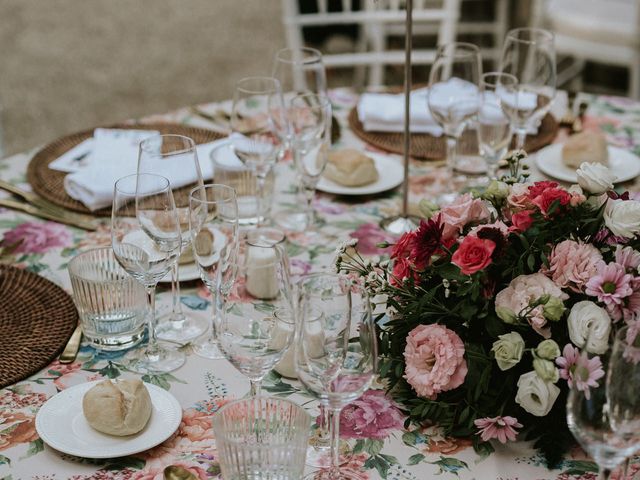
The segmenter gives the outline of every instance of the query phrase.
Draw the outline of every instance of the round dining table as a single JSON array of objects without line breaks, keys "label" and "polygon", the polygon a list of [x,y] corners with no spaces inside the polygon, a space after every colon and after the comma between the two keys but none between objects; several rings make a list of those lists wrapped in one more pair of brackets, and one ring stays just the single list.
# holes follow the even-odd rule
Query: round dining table
[{"label": "round dining table", "polygon": [[[143,376],[143,380],[169,391],[182,406],[182,420],[176,432],[159,446],[124,457],[97,460],[64,454],[48,446],[38,435],[34,424],[39,409],[49,398],[75,385],[105,378],[140,377],[126,369],[122,352],[104,352],[83,344],[74,363],[63,364],[56,360],[36,374],[0,390],[0,479],[58,480],[63,479],[162,479],[165,466],[180,465],[201,479],[220,477],[219,459],[211,419],[226,402],[248,395],[249,381],[225,360],[209,360],[195,355],[190,344],[180,347],[188,354],[186,364],[171,373]],[[384,395],[383,409],[369,411],[368,424],[346,429],[340,445],[342,467],[361,479],[420,480],[428,478],[451,478],[494,480],[521,479],[596,479],[598,467],[576,446],[555,469],[548,469],[542,456],[526,441],[493,444],[493,451],[474,452],[472,439],[446,438],[437,426],[403,426],[401,421],[389,426],[384,420],[402,415],[390,398]],[[331,268],[336,247],[348,239],[359,239],[359,251],[366,256],[388,255],[389,250],[379,248],[379,243],[395,239],[379,227],[380,219],[398,213],[402,196],[399,188],[374,195],[340,196],[318,192],[313,203],[319,225],[306,232],[287,232],[286,247],[294,277]],[[0,262],[33,271],[72,293],[67,264],[81,250],[110,244],[110,223],[107,217],[96,231],[87,231],[0,207],[0,248]],[[582,123],[585,130],[605,132],[609,144],[640,155],[640,103],[626,98],[580,94],[589,105]],[[351,89],[343,88],[330,91],[335,117],[340,125],[340,137],[332,148],[350,147],[388,157],[402,169],[402,155],[387,153],[363,142],[350,130],[347,119],[358,97]],[[230,108],[229,101],[182,109],[137,120],[141,123],[171,122],[226,132],[224,117],[215,113]],[[421,198],[429,198],[442,179],[442,163],[412,159],[408,202],[412,211]],[[296,177],[293,162],[286,156],[276,167],[273,213],[297,208]],[[292,400],[306,407],[313,418],[319,414],[317,404],[302,388],[298,382],[271,372],[264,380],[263,392]],[[198,279],[182,283],[181,303],[187,315],[211,319],[211,295]],[[25,176],[29,162],[38,149],[0,160],[0,178],[24,189],[31,189]],[[159,289],[156,305],[161,315],[171,309],[171,289],[165,286]],[[532,178],[542,178],[532,160]],[[561,141],[568,133],[561,129],[555,141]],[[383,391],[384,385],[374,381],[372,388]],[[623,186],[632,190],[637,186],[633,180]],[[369,408],[365,400],[353,408]],[[13,341],[0,333],[1,342]],[[631,463],[631,474],[640,468]]]}]

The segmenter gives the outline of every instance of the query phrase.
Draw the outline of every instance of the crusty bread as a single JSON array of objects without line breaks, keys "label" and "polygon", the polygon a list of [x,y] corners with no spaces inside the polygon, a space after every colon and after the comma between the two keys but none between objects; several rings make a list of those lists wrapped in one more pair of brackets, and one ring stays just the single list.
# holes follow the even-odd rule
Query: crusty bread
[{"label": "crusty bread", "polygon": [[86,392],[83,398],[83,413],[88,423],[95,429],[103,433],[119,436],[131,435],[137,433],[143,429],[149,420],[152,410],[151,400],[148,391],[141,380],[121,380],[114,382],[105,379]]},{"label": "crusty bread", "polygon": [[378,180],[379,176],[374,160],[358,151],[354,149],[343,149],[330,152],[328,162],[324,172],[326,178],[344,186],[353,187],[370,184]]},{"label": "crusty bread", "polygon": [[608,152],[606,139],[603,134],[592,132],[581,132],[570,137],[564,144],[562,148],[562,157],[564,164],[569,167],[577,169],[585,162],[602,164],[608,167]]}]

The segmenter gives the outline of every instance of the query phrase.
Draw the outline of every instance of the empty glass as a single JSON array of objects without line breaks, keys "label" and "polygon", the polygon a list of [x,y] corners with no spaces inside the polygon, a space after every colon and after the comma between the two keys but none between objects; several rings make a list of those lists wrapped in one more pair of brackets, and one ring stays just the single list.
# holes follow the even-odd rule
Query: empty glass
[{"label": "empty glass", "polygon": [[310,428],[310,418],[303,408],[286,399],[269,397],[251,397],[237,400],[222,407],[213,417],[213,426],[223,479],[264,479],[297,480],[301,478],[304,470],[306,449]]},{"label": "empty glass", "polygon": [[314,93],[326,96],[327,90],[326,73],[321,54],[318,50],[311,48],[304,47],[299,49],[291,48],[285,48],[278,51],[275,55],[272,70],[272,76],[279,80],[286,101],[290,101],[295,95],[303,93]]},{"label": "empty glass", "polygon": [[84,337],[94,347],[106,350],[118,350],[132,347],[141,341],[143,337],[147,308],[144,288],[128,274],[117,262],[111,247],[100,247],[83,252],[74,257],[69,263],[68,269],[75,303],[78,310]]}]

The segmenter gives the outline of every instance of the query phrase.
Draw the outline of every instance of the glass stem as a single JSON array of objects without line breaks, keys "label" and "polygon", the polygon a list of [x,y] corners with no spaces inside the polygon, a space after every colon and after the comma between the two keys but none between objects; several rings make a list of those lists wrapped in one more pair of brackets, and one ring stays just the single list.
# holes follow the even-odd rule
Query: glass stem
[{"label": "glass stem", "polygon": [[177,261],[173,266],[171,270],[171,280],[172,302],[172,312],[171,321],[174,322],[174,327],[180,328],[185,320],[184,315],[181,304],[180,298],[179,271],[179,266]]},{"label": "glass stem", "polygon": [[487,164],[487,175],[490,181],[491,180],[497,179],[497,174],[499,158],[495,157],[493,157],[488,159]]},{"label": "glass stem", "polygon": [[250,380],[250,391],[249,393],[250,397],[257,397],[261,395],[262,387],[262,379],[257,380],[251,379]]},{"label": "glass stem", "polygon": [[456,164],[457,142],[457,138],[451,135],[447,135],[446,140],[446,157],[447,179],[447,189],[449,194],[454,191],[453,179],[455,171]]},{"label": "glass stem", "polygon": [[526,136],[527,133],[526,128],[520,129],[519,127],[516,132],[516,149],[524,149],[525,142]]},{"label": "glass stem", "polygon": [[306,212],[307,228],[311,228],[315,222],[315,218],[313,206],[313,200],[315,192],[315,188],[305,185],[304,188],[306,204]]},{"label": "glass stem", "polygon": [[258,220],[258,227],[262,226],[266,215],[263,215],[264,193],[267,173],[257,172],[256,175],[256,184],[257,190],[256,201],[256,205]]},{"label": "glass stem", "polygon": [[211,324],[210,343],[217,345],[218,339],[216,319],[217,319],[216,311],[217,307],[217,298],[216,294],[212,291],[212,315]]},{"label": "glass stem", "polygon": [[329,415],[331,430],[331,452],[332,470],[339,470],[340,462],[340,451],[339,447],[340,433],[340,416],[341,410],[336,408],[331,408]]},{"label": "glass stem", "polygon": [[155,285],[153,286],[146,286],[145,290],[146,290],[148,306],[149,307],[148,324],[148,332],[149,338],[147,350],[152,354],[158,350],[158,346],[156,334],[155,295]]},{"label": "glass stem", "polygon": [[329,408],[323,405],[318,406],[320,410],[319,419],[319,431],[318,436],[320,444],[319,446],[327,447],[330,442],[330,437],[331,433]]}]

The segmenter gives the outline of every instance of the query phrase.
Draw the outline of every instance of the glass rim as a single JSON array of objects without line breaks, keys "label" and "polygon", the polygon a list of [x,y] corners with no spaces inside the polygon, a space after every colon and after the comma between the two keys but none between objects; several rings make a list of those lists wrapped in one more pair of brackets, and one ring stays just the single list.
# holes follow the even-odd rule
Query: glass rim
[{"label": "glass rim", "polygon": [[486,81],[486,78],[497,77],[509,78],[512,82],[513,86],[517,86],[519,82],[516,76],[505,72],[495,71],[486,72],[481,75],[480,81],[481,85],[487,85],[493,87],[497,87],[499,84],[496,82],[490,82]]},{"label": "glass rim", "polygon": [[[272,248],[277,246],[283,243],[286,239],[286,233],[283,231],[275,227],[256,227],[246,232],[244,238],[249,246],[256,247],[268,248]],[[259,244],[260,238],[250,239],[250,235],[257,232],[261,231],[265,232],[278,234],[278,239],[273,238],[270,243],[263,242]]]},{"label": "glass rim", "polygon": [[144,192],[144,196],[149,196],[158,194],[167,191],[171,192],[170,185],[170,181],[164,176],[152,173],[142,172],[132,174],[119,178],[114,185],[114,192],[119,192],[124,195],[136,197],[138,193],[138,183],[136,180],[133,191],[126,190],[122,188],[125,183],[135,177],[137,178],[142,177],[154,177],[162,181],[165,187],[159,187],[156,189]]},{"label": "glass rim", "polygon": [[237,399],[227,403],[217,410],[211,422],[215,424],[217,418],[221,418],[221,413],[225,413],[226,410],[230,410],[234,406],[259,401],[262,405],[263,401],[268,402],[284,403],[305,414],[310,419],[311,417],[304,407],[293,401],[285,398],[263,395],[248,397]]},{"label": "glass rim", "polygon": [[533,33],[539,36],[539,38],[547,42],[553,42],[555,38],[555,34],[548,30],[540,28],[534,27],[520,27],[509,30],[507,33],[506,39],[510,39],[517,42],[522,43],[534,45],[542,42],[538,39],[532,38],[521,38],[519,35],[524,32]]},{"label": "glass rim", "polygon": [[[478,55],[479,61],[480,50],[477,45],[467,42],[450,42],[438,46],[437,51],[437,55],[442,55],[453,56],[459,58],[469,57]],[[447,49],[452,49],[451,53],[447,53]]]},{"label": "glass rim", "polygon": [[[280,82],[277,78],[268,76],[250,76],[248,77],[244,77],[237,81],[235,87],[235,91],[250,95],[273,94],[281,94],[281,87]],[[265,85],[271,84],[270,87],[263,88],[252,86],[253,82],[258,83],[264,82]]]},{"label": "glass rim", "polygon": [[75,264],[82,260],[86,257],[95,252],[100,251],[107,251],[107,254],[111,256],[115,261],[115,254],[111,245],[104,245],[102,246],[91,247],[77,253],[68,263],[68,268],[71,273],[71,269],[75,269]]},{"label": "glass rim", "polygon": [[[199,185],[193,188],[189,192],[189,201],[193,200],[193,201],[198,203],[212,205],[217,204],[222,202],[233,201],[237,201],[236,192],[234,188],[228,185],[217,183],[209,183],[207,184]],[[199,198],[194,196],[195,192],[201,190],[205,192],[209,190],[220,190],[226,192],[227,195],[220,199],[216,200],[211,200]]]},{"label": "glass rim", "polygon": [[[277,51],[274,57],[275,60],[285,63],[295,65],[310,65],[318,63],[323,63],[321,52],[317,49],[309,47],[294,48],[286,47]],[[303,55],[300,60],[293,59],[293,54],[285,58],[284,54],[291,54],[295,51],[299,51],[309,55]]]},{"label": "glass rim", "polygon": [[175,150],[170,152],[164,153],[160,152],[159,156],[165,157],[182,154],[190,152],[195,152],[196,147],[195,142],[192,138],[184,135],[174,134],[155,134],[151,136],[143,139],[139,144],[140,150],[149,153],[153,154],[157,154],[157,152],[153,150],[149,144],[151,140],[159,138],[178,138],[186,141],[189,145],[189,146],[179,150]]}]

